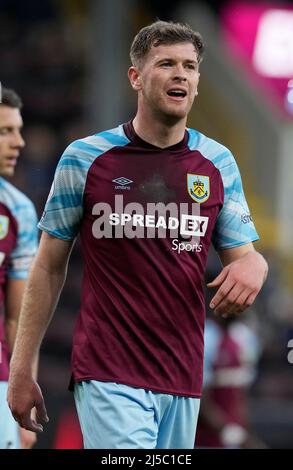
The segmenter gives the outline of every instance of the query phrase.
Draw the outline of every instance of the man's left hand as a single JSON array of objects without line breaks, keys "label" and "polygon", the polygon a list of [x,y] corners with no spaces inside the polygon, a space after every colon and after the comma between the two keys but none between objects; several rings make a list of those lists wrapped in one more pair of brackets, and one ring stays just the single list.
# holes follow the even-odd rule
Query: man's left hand
[{"label": "man's left hand", "polygon": [[210,307],[216,315],[227,316],[239,313],[251,306],[260,290],[266,278],[268,270],[267,264],[262,255],[256,251],[249,251],[248,253],[224,267],[220,274],[212,282],[208,284],[209,288],[219,288],[210,303]]}]

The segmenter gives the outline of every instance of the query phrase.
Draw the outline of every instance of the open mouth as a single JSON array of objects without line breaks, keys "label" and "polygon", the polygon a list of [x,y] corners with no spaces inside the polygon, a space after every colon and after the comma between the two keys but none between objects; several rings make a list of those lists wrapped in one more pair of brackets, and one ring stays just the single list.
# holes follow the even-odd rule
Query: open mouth
[{"label": "open mouth", "polygon": [[171,89],[173,90],[169,90],[167,93],[169,96],[177,98],[182,98],[186,97],[187,93],[186,91],[177,89]]},{"label": "open mouth", "polygon": [[17,157],[10,157],[6,159],[7,164],[10,166],[13,165],[11,166],[15,166],[17,162]]}]

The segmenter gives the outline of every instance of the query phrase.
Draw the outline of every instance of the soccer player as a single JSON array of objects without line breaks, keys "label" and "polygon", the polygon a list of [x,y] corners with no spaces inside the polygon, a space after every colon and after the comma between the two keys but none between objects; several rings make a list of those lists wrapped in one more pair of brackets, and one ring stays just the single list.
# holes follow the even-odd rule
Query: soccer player
[{"label": "soccer player", "polygon": [[[225,267],[209,287],[217,289],[210,306],[217,315],[240,313],[252,304],[266,277],[268,265],[251,243],[258,239],[251,217],[247,216],[244,223],[243,214],[249,214],[237,165],[228,149],[195,130],[186,128],[187,118],[197,92],[203,48],[202,37],[187,25],[158,21],[142,29],[134,39],[130,52],[132,63],[128,73],[131,85],[138,97],[138,110],[132,121],[107,131],[73,142],[65,151],[57,167],[55,177],[39,227],[43,230],[40,246],[31,274],[24,302],[12,363],[8,400],[13,414],[21,426],[39,432],[48,418],[40,388],[31,375],[31,365],[37,353],[62,289],[74,240],[80,234],[83,253],[84,269],[81,310],[77,322],[73,341],[72,364],[72,385],[82,430],[85,448],[193,448],[202,382],[204,312],[203,281],[208,249],[212,240]],[[37,407],[38,422],[30,418],[31,407]]]},{"label": "soccer player", "polygon": [[36,433],[18,427],[10,412],[6,401],[8,378],[9,356],[13,348],[23,292],[30,264],[37,249],[37,220],[35,210],[31,201],[4,178],[13,176],[21,148],[25,145],[20,132],[23,124],[20,112],[22,105],[20,98],[14,91],[3,88],[0,103],[0,449],[21,448],[26,449],[32,447],[36,439]]},{"label": "soccer player", "polygon": [[258,337],[251,327],[236,317],[223,318],[214,316],[213,318],[207,318],[205,326],[204,341],[205,346],[204,353],[204,392],[202,398],[196,440],[196,446],[203,447],[224,448],[265,448],[265,444],[250,430],[248,415],[248,394],[250,386],[255,379],[260,352],[260,345]]}]

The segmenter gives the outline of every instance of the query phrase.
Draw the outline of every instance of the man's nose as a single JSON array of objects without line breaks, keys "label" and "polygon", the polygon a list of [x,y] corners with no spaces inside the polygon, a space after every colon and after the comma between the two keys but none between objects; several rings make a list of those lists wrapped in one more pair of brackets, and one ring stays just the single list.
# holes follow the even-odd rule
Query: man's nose
[{"label": "man's nose", "polygon": [[13,142],[13,146],[19,148],[23,148],[25,146],[25,142],[20,132],[18,131],[17,130],[14,134]]},{"label": "man's nose", "polygon": [[175,70],[174,77],[175,80],[185,81],[187,80],[186,76],[186,72],[183,66],[179,65],[178,65]]}]

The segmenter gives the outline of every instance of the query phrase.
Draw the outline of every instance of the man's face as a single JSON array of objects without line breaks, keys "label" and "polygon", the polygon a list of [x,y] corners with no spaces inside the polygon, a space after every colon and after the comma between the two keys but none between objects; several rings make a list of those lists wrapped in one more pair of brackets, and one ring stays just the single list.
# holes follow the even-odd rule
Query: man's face
[{"label": "man's face", "polygon": [[139,105],[141,108],[148,107],[156,114],[180,120],[186,118],[192,106],[197,90],[199,79],[197,53],[192,43],[178,43],[170,45],[161,45],[157,47],[152,47],[138,71],[138,81]]},{"label": "man's face", "polygon": [[24,147],[25,143],[21,135],[21,130],[23,123],[19,109],[10,107],[5,105],[0,105],[0,176],[8,177],[13,176],[20,150],[20,149]]}]

